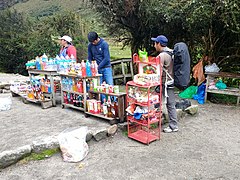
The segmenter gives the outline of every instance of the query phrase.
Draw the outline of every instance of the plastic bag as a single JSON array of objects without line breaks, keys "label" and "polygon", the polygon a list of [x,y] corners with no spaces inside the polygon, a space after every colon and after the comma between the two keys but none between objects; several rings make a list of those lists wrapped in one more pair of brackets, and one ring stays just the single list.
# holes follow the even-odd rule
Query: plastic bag
[{"label": "plastic bag", "polygon": [[219,72],[219,70],[220,70],[216,64],[217,63],[214,63],[210,65],[206,65],[205,68],[205,72]]},{"label": "plastic bag", "polygon": [[221,81],[223,80],[219,80],[216,84],[215,86],[219,89],[221,90],[222,89],[226,89],[227,88],[226,84]]},{"label": "plastic bag", "polygon": [[199,86],[198,87],[197,94],[193,96],[193,99],[198,101],[199,104],[204,104],[205,99],[205,95],[206,83],[203,83]]},{"label": "plastic bag", "polygon": [[192,99],[193,98],[193,94],[194,96],[197,92],[197,86],[191,86],[189,87],[179,94],[180,99],[181,98]]},{"label": "plastic bag", "polygon": [[138,52],[139,54],[139,58],[141,62],[148,62],[148,54],[145,50],[143,51],[139,50]]},{"label": "plastic bag", "polygon": [[65,130],[58,135],[58,139],[61,151],[62,151],[62,156],[64,161],[67,162],[78,162],[84,159],[88,153],[89,152],[89,148],[87,143],[86,142],[86,137],[88,130],[89,129],[85,126],[78,128],[70,128]]},{"label": "plastic bag", "polygon": [[7,98],[0,98],[0,111],[3,111],[10,110],[12,102],[10,97],[5,97]]}]

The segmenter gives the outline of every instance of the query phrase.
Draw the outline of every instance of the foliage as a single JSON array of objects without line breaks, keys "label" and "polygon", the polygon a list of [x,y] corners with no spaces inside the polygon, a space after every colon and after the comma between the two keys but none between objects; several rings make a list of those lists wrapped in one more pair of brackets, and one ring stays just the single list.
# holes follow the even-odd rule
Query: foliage
[{"label": "foliage", "polygon": [[76,46],[77,50],[78,59],[83,59],[87,57],[87,44],[86,33],[83,26],[81,22],[81,18],[76,13],[66,12],[48,17],[33,19],[26,18],[20,13],[15,10],[11,11],[9,10],[5,10],[0,12],[1,17],[0,22],[0,35],[1,33],[0,42],[0,70],[7,72],[16,72],[24,74],[25,64],[27,61],[38,56],[40,56],[44,53],[52,57],[59,53],[60,46],[59,46],[57,38],[64,35],[70,35],[73,39],[73,44]]},{"label": "foliage", "polygon": [[193,64],[197,63],[200,57],[208,56],[208,60],[212,63],[215,62],[221,67],[223,71],[239,71],[240,66],[240,51],[239,47],[240,41],[240,13],[239,1],[235,0],[205,0],[201,1],[191,0],[135,0],[91,0],[91,2],[99,13],[101,13],[103,20],[108,28],[109,32],[131,46],[132,52],[136,52],[138,48],[145,48],[150,52],[153,48],[152,42],[150,40],[151,37],[161,34],[165,34],[169,39],[169,46],[173,48],[173,44],[179,41],[185,41],[189,46],[193,60]]},{"label": "foliage", "polygon": [[43,151],[39,153],[31,153],[31,155],[27,157],[26,157],[22,160],[27,162],[30,161],[42,160],[46,158],[48,158],[54,155],[55,154],[60,152],[60,149],[58,148],[54,149],[48,149]]},{"label": "foliage", "polygon": [[12,12],[8,11],[0,11],[0,35],[1,33],[0,40],[0,69],[5,71],[8,72],[21,72],[22,64],[24,61],[26,52],[22,44],[25,44],[25,40],[27,36],[28,27],[28,23],[24,17],[20,14],[15,11]]}]

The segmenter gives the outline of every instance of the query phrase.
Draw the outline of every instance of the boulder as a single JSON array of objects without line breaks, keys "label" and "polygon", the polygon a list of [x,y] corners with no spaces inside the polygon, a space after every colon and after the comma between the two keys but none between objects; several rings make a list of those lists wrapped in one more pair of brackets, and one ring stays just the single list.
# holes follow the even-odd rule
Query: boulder
[{"label": "boulder", "polygon": [[103,129],[98,129],[93,132],[92,131],[93,136],[96,141],[99,141],[103,139],[107,138],[107,134],[108,132],[106,128],[101,128]]},{"label": "boulder", "polygon": [[117,132],[118,126],[115,124],[113,125],[109,127],[108,127],[107,131],[107,135],[110,136],[112,136]]},{"label": "boulder", "polygon": [[57,137],[53,136],[53,137],[51,136],[49,137],[48,137],[44,139],[36,141],[33,141],[32,144],[32,151],[36,153],[39,153],[45,150],[50,149],[54,149],[59,148],[59,143]]},{"label": "boulder", "polygon": [[184,110],[185,112],[191,115],[196,115],[194,114],[198,113],[198,105],[193,105],[189,107]]},{"label": "boulder", "polygon": [[4,168],[13,164],[17,162],[27,156],[31,154],[32,149],[30,145],[28,145],[20,147],[15,150],[4,151],[1,153],[0,154],[0,169]]}]

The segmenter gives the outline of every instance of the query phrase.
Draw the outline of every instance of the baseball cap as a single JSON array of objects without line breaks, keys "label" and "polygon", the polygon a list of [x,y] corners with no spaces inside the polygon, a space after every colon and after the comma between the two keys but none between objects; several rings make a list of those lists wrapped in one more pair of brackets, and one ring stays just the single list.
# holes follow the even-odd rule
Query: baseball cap
[{"label": "baseball cap", "polygon": [[60,38],[58,39],[63,40],[64,40],[70,43],[71,43],[72,39],[72,38],[66,35],[65,35]]},{"label": "baseball cap", "polygon": [[156,42],[158,42],[163,46],[167,46],[168,40],[164,35],[160,35],[155,38],[152,38],[150,39]]},{"label": "baseball cap", "polygon": [[92,41],[97,40],[98,36],[99,35],[95,32],[89,32],[88,34],[88,38],[89,42],[94,42]]}]

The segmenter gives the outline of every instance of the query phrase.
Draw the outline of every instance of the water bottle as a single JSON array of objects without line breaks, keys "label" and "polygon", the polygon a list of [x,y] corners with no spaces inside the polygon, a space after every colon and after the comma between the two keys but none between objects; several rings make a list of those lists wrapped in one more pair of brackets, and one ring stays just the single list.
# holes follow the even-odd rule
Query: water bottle
[{"label": "water bottle", "polygon": [[91,69],[91,65],[87,59],[86,64],[86,75],[89,77],[93,76],[92,75]]},{"label": "water bottle", "polygon": [[45,62],[49,61],[48,60],[48,58],[45,53],[44,53],[42,57],[42,61]]}]

